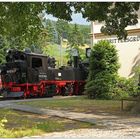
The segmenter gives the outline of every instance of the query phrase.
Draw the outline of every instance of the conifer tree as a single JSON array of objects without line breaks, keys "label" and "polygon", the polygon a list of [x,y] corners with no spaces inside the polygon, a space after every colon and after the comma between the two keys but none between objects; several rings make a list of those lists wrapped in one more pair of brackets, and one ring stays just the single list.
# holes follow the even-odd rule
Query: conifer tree
[{"label": "conifer tree", "polygon": [[112,94],[111,96],[116,80],[116,78],[119,66],[118,61],[117,50],[116,52],[115,46],[114,46],[107,41],[99,41],[98,43],[94,45],[91,52],[90,61],[89,74],[87,82],[85,89],[86,89],[85,92],[88,96],[90,98],[98,98],[107,99],[111,98]]}]

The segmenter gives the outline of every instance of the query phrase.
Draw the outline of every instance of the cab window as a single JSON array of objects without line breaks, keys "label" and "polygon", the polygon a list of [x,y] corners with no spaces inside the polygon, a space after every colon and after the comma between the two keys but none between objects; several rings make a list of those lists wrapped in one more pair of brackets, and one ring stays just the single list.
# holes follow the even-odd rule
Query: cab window
[{"label": "cab window", "polygon": [[32,61],[32,68],[37,68],[42,67],[42,59],[40,58],[34,58],[33,56]]}]

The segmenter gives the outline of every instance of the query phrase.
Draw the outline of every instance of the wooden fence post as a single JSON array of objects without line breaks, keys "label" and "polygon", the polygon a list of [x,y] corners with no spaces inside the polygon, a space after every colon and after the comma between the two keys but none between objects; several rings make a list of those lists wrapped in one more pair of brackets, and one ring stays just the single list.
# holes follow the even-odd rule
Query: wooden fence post
[{"label": "wooden fence post", "polygon": [[123,111],[123,98],[121,101],[121,111]]}]

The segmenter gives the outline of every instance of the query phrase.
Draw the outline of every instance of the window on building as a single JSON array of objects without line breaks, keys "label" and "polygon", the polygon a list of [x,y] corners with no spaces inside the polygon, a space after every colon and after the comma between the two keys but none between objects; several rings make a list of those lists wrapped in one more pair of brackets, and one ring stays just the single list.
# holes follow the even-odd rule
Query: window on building
[{"label": "window on building", "polygon": [[37,68],[42,67],[42,59],[40,58],[32,58],[32,68]]}]

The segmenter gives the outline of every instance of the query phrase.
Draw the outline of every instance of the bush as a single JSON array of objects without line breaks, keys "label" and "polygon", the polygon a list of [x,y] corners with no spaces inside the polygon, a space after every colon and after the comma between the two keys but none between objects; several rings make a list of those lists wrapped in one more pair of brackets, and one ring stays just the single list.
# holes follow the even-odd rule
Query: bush
[{"label": "bush", "polygon": [[107,41],[99,41],[98,43],[93,46],[91,53],[90,61],[89,74],[85,88],[85,92],[88,96],[90,98],[111,99],[113,95],[112,94],[116,83],[116,79],[119,66],[118,61],[117,51],[113,45]]},{"label": "bush", "polygon": [[5,129],[5,123],[7,123],[7,119],[3,118],[4,119],[0,120],[0,137],[1,137],[7,133],[9,131]]},{"label": "bush", "polygon": [[138,100],[136,103],[131,106],[131,112],[134,113],[140,113],[140,64],[138,63],[137,63],[133,66],[131,75],[133,75],[133,77],[131,78],[133,81],[136,92],[134,96],[136,96]]},{"label": "bush", "polygon": [[129,98],[136,97],[138,94],[138,84],[137,86],[132,78],[129,78],[129,79],[122,77],[117,77],[116,79],[117,81],[112,94],[112,98],[115,99]]}]

